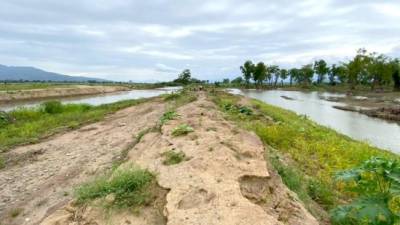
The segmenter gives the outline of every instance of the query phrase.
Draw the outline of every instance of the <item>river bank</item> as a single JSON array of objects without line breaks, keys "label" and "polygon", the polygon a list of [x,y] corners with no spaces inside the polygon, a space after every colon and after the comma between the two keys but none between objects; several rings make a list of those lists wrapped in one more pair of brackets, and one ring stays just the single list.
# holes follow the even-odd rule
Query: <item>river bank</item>
[{"label": "river bank", "polygon": [[131,89],[123,86],[100,86],[78,85],[71,85],[59,87],[55,86],[42,89],[40,88],[32,89],[10,90],[4,91],[0,91],[0,103],[6,103],[16,101],[30,100],[51,98],[62,97],[80,96],[87,95],[92,95],[108,93],[123,91],[127,91]]}]

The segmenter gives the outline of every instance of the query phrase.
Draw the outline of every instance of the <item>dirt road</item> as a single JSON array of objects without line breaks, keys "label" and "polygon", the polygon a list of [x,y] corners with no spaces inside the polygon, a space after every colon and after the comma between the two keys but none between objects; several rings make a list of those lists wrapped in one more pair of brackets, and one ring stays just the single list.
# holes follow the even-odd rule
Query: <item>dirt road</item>
[{"label": "dirt road", "polygon": [[[151,171],[157,175],[157,182],[161,189],[160,196],[153,205],[146,206],[137,213],[127,210],[123,210],[107,213],[99,206],[76,206],[64,193],[70,191],[72,186],[86,179],[97,171],[110,166],[111,159],[116,156],[133,141],[133,136],[144,129],[155,125],[166,106],[160,102],[147,103],[123,110],[110,117],[106,121],[88,126],[76,131],[55,137],[40,144],[21,147],[12,151],[18,154],[34,152],[35,159],[0,173],[3,191],[1,198],[7,197],[9,200],[1,206],[2,210],[19,207],[24,209],[21,216],[6,221],[12,224],[34,224],[39,222],[44,225],[104,225],[108,224],[117,225],[131,224],[150,225],[214,225],[281,225],[285,224],[296,225],[302,224],[313,225],[319,224],[305,209],[295,195],[284,186],[280,178],[275,172],[270,170],[264,158],[265,150],[263,144],[256,135],[243,130],[225,120],[222,114],[204,93],[199,93],[198,100],[177,108],[179,117],[164,124],[159,131],[149,132],[128,152],[127,159],[121,167],[134,164]],[[186,160],[178,164],[167,166],[164,162],[164,153],[171,150],[184,152]],[[171,135],[173,129],[181,124],[188,124],[195,130],[185,136],[175,137]]]}]

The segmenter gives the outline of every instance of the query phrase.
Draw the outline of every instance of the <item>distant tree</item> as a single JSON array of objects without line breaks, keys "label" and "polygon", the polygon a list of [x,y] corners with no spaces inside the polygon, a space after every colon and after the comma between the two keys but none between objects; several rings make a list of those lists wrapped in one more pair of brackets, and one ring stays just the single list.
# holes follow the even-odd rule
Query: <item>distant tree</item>
[{"label": "distant tree", "polygon": [[239,76],[240,77],[237,77],[231,81],[231,83],[236,84],[242,84],[244,82],[243,78]]},{"label": "distant tree", "polygon": [[359,49],[357,52],[356,56],[346,64],[345,64],[347,71],[347,80],[350,86],[350,90],[354,90],[356,85],[362,80],[362,76],[367,73],[366,72],[366,64],[369,60],[369,57],[365,54],[368,52],[364,49]]},{"label": "distant tree", "polygon": [[287,80],[288,74],[288,70],[284,69],[281,69],[279,73],[280,73],[281,83],[282,87],[283,85],[283,83],[286,78]]},{"label": "distant tree", "polygon": [[329,72],[329,68],[327,67],[327,63],[322,59],[319,60],[314,62],[314,67],[313,65],[314,72],[318,75],[317,82],[318,84],[322,83],[324,79],[326,74]]},{"label": "distant tree", "polygon": [[263,80],[265,80],[267,72],[267,68],[265,64],[263,62],[259,62],[254,68],[253,75],[253,79],[257,85],[258,87],[262,84]]},{"label": "distant tree", "polygon": [[312,80],[314,73],[314,72],[312,64],[308,64],[301,67],[300,72],[298,78],[298,82],[301,83],[306,84],[310,84]]},{"label": "distant tree", "polygon": [[222,83],[225,84],[229,84],[230,82],[229,78],[224,78],[226,79],[223,79]]},{"label": "distant tree", "polygon": [[243,77],[247,85],[250,83],[250,79],[253,77],[254,65],[252,62],[252,61],[249,60],[245,62],[243,66],[240,67],[241,71],[242,71]]},{"label": "distant tree", "polygon": [[191,73],[189,69],[187,69],[183,70],[179,75],[178,78],[174,80],[174,82],[185,85],[189,84],[191,81]]},{"label": "distant tree", "polygon": [[390,83],[392,79],[392,67],[391,67],[389,59],[384,55],[378,55],[375,53],[371,53],[373,54],[370,54],[367,62],[368,62],[366,67],[367,73],[367,80],[371,85],[371,89],[374,91],[377,85],[381,86],[386,84],[390,84]]},{"label": "distant tree", "polygon": [[394,87],[393,85],[394,91],[400,91],[400,63],[399,59],[396,59],[391,61],[392,71],[392,77],[394,85]]},{"label": "distant tree", "polygon": [[300,73],[299,69],[295,68],[293,68],[289,70],[290,82],[290,86],[292,86],[293,82],[294,79],[295,81],[298,80],[298,77]]},{"label": "distant tree", "polygon": [[278,81],[279,75],[280,77],[279,72],[279,66],[275,65],[272,65],[268,67],[268,70],[272,77],[273,75],[274,77],[274,86],[276,86]]}]

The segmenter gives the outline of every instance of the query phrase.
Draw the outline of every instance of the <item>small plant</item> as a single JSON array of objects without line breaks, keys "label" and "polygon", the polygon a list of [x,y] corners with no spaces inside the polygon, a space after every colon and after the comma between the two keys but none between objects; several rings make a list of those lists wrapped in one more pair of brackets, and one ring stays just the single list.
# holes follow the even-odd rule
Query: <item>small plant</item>
[{"label": "small plant", "polygon": [[249,108],[245,106],[242,106],[229,103],[227,103],[223,105],[224,110],[227,111],[234,113],[239,114],[239,113],[244,115],[249,116],[253,114],[253,111]]},{"label": "small plant", "polygon": [[176,118],[179,116],[175,111],[169,111],[165,113],[161,116],[160,121],[161,125],[163,125],[167,122]]},{"label": "small plant", "polygon": [[20,215],[23,211],[23,209],[21,208],[13,208],[15,209],[11,209],[10,214],[11,217],[14,218]]},{"label": "small plant", "polygon": [[15,121],[15,120],[11,115],[6,112],[2,111],[0,111],[0,127],[7,125]]},{"label": "small plant", "polygon": [[104,198],[105,202],[107,206],[115,206],[121,208],[137,206],[148,203],[150,199],[150,194],[148,188],[154,180],[155,176],[147,170],[132,167],[125,169],[117,169],[109,176],[105,176],[99,177],[93,181],[85,184],[76,189],[75,193],[77,198],[78,203],[86,203],[93,199]]},{"label": "small plant", "polygon": [[171,150],[167,151],[162,154],[165,158],[163,162],[164,165],[171,165],[178,164],[187,159],[185,153],[181,151],[177,152],[173,151],[174,150]]},{"label": "small plant", "polygon": [[182,124],[173,129],[172,134],[172,136],[180,136],[185,135],[189,133],[194,131],[194,129],[190,126],[186,124]]},{"label": "small plant", "polygon": [[53,114],[57,114],[62,112],[63,110],[63,106],[61,102],[57,101],[49,101],[42,104],[43,109],[46,113]]},{"label": "small plant", "polygon": [[354,193],[358,196],[354,201],[347,205],[337,207],[331,211],[331,216],[332,224],[337,225],[391,225],[400,223],[400,163],[396,160],[390,160],[383,158],[374,157],[366,161],[356,168],[339,172],[335,177],[337,181],[344,185],[349,191]]}]

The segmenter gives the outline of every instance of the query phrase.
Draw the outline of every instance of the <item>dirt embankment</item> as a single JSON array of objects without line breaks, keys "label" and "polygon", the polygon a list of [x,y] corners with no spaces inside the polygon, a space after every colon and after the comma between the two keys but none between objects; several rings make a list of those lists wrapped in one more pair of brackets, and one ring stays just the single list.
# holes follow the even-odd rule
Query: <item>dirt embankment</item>
[{"label": "dirt embankment", "polygon": [[[20,153],[45,148],[35,161],[0,172],[0,179],[7,181],[2,187],[13,199],[13,204],[6,204],[13,207],[17,206],[25,209],[22,214],[10,224],[28,224],[63,225],[83,224],[100,225],[106,224],[175,225],[189,224],[196,225],[249,225],[319,224],[302,205],[297,196],[286,188],[278,175],[270,170],[264,158],[265,150],[263,144],[256,135],[238,128],[233,124],[225,120],[214,104],[208,100],[205,94],[200,93],[198,100],[178,108],[179,117],[164,124],[159,131],[155,130],[144,135],[138,143],[130,148],[125,162],[121,167],[134,163],[157,174],[157,183],[162,189],[159,200],[152,205],[146,206],[137,213],[127,210],[121,210],[105,214],[101,207],[91,205],[83,207],[74,204],[71,196],[64,196],[62,193],[94,173],[93,171],[107,166],[114,155],[118,155],[121,149],[128,147],[135,135],[145,128],[155,125],[165,107],[160,103],[148,103],[123,110],[101,123],[91,125],[70,133],[59,136],[40,144],[21,147],[12,151]],[[184,152],[186,160],[178,164],[167,166],[164,162],[164,153],[171,150]],[[175,137],[171,135],[174,128],[182,124],[188,124],[195,130],[185,136]],[[22,189],[20,193],[14,194],[13,189]],[[53,168],[51,177],[48,168]],[[161,212],[153,209],[161,207]],[[31,195],[24,195],[25,190]]]},{"label": "dirt embankment", "polygon": [[26,100],[47,98],[62,97],[78,96],[83,95],[91,95],[96,94],[116,92],[121,91],[126,91],[130,89],[122,86],[95,86],[79,85],[74,86],[59,88],[35,89],[30,90],[8,91],[0,91],[0,103],[13,101],[20,100]]}]

